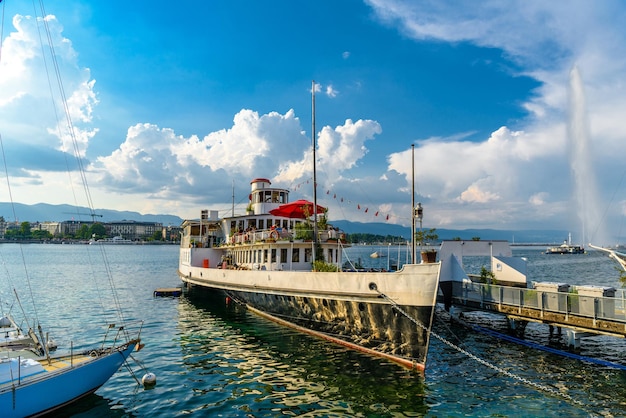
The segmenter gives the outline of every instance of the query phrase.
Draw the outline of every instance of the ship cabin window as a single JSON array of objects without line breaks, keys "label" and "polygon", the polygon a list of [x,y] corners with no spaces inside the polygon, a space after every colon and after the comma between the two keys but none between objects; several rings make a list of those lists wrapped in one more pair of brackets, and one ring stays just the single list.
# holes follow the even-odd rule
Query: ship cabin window
[{"label": "ship cabin window", "polygon": [[300,258],[300,249],[298,248],[293,248],[292,253],[292,262],[297,263],[299,262]]},{"label": "ship cabin window", "polygon": [[274,263],[277,261],[277,253],[276,249],[271,249],[271,262]]},{"label": "ship cabin window", "polygon": [[253,228],[256,229],[256,219],[249,219],[248,222],[248,226],[249,228]]},{"label": "ship cabin window", "polygon": [[311,262],[312,260],[312,249],[310,248],[306,248],[305,251],[305,262]]},{"label": "ship cabin window", "polygon": [[264,263],[268,262],[268,250],[266,249],[264,250],[263,251],[263,256],[262,263]]},{"label": "ship cabin window", "polygon": [[287,229],[289,229],[289,221],[287,220],[283,220],[282,223],[282,228]]},{"label": "ship cabin window", "polygon": [[280,194],[280,192],[278,191],[273,191],[272,194],[272,203],[281,203]]},{"label": "ship cabin window", "polygon": [[235,234],[237,232],[236,227],[236,221],[231,221],[230,226],[231,234]]},{"label": "ship cabin window", "polygon": [[271,203],[272,199],[271,195],[271,191],[264,191],[263,193],[264,199],[263,197],[263,201],[267,203]]},{"label": "ship cabin window", "polygon": [[258,222],[258,230],[263,230],[265,226],[264,225],[264,219],[259,219]]},{"label": "ship cabin window", "polygon": [[333,258],[333,249],[331,248],[329,249],[328,250],[328,261],[332,263],[337,261]]},{"label": "ship cabin window", "polygon": [[286,248],[282,248],[284,249],[281,249],[280,257],[280,261],[281,263],[285,263],[289,260],[287,260],[287,256],[288,252]]}]

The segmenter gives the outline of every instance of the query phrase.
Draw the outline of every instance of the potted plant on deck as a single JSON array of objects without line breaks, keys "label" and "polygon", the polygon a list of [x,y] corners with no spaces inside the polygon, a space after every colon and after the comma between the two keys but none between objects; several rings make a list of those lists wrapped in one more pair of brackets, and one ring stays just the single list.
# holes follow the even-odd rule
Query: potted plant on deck
[{"label": "potted plant on deck", "polygon": [[309,241],[313,239],[313,228],[311,224],[307,221],[303,222],[299,222],[295,224],[295,230],[296,232],[295,239],[300,240]]},{"label": "potted plant on deck", "polygon": [[[424,245],[428,245],[439,238],[436,232],[436,228],[432,228],[427,230],[419,230],[416,234],[416,241],[421,247]],[[432,263],[436,262],[437,252],[435,248],[429,248],[421,251],[422,261],[426,263]]]}]

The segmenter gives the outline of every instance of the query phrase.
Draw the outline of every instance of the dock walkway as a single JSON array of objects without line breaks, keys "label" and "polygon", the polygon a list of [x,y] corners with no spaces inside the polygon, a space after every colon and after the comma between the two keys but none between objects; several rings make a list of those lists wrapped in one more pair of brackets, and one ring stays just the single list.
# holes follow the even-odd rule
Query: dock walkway
[{"label": "dock walkway", "polygon": [[480,283],[465,281],[464,282],[453,282],[451,304],[453,308],[464,310],[479,310],[499,313],[507,316],[512,327],[532,321],[566,329],[569,345],[578,348],[580,344],[580,337],[595,334],[600,334],[626,338],[626,291],[594,286],[580,286],[570,289],[567,285],[546,283],[541,287],[533,289]]}]

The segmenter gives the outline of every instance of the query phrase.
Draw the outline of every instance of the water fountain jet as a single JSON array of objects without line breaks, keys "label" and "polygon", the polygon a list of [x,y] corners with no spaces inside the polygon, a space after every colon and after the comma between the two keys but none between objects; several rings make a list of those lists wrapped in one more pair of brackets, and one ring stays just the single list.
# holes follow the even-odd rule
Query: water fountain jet
[{"label": "water fountain jet", "polygon": [[603,218],[599,209],[599,200],[597,196],[597,190],[590,149],[589,130],[583,83],[579,69],[576,65],[570,73],[568,136],[570,153],[569,158],[574,184],[574,190],[577,213],[581,224],[579,239],[582,239],[582,245],[587,245],[590,240],[601,245],[607,245],[608,241],[602,223]]}]

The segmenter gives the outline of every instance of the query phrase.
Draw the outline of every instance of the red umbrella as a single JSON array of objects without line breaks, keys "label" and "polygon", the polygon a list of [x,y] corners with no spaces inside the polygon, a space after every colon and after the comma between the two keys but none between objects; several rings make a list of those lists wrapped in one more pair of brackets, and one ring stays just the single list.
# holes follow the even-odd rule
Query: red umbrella
[{"label": "red umbrella", "polygon": [[[284,204],[270,211],[269,213],[276,216],[286,217],[291,218],[306,219],[314,214],[314,203],[304,200],[298,200],[296,201]],[[323,214],[327,209],[317,204],[317,214]]]}]

